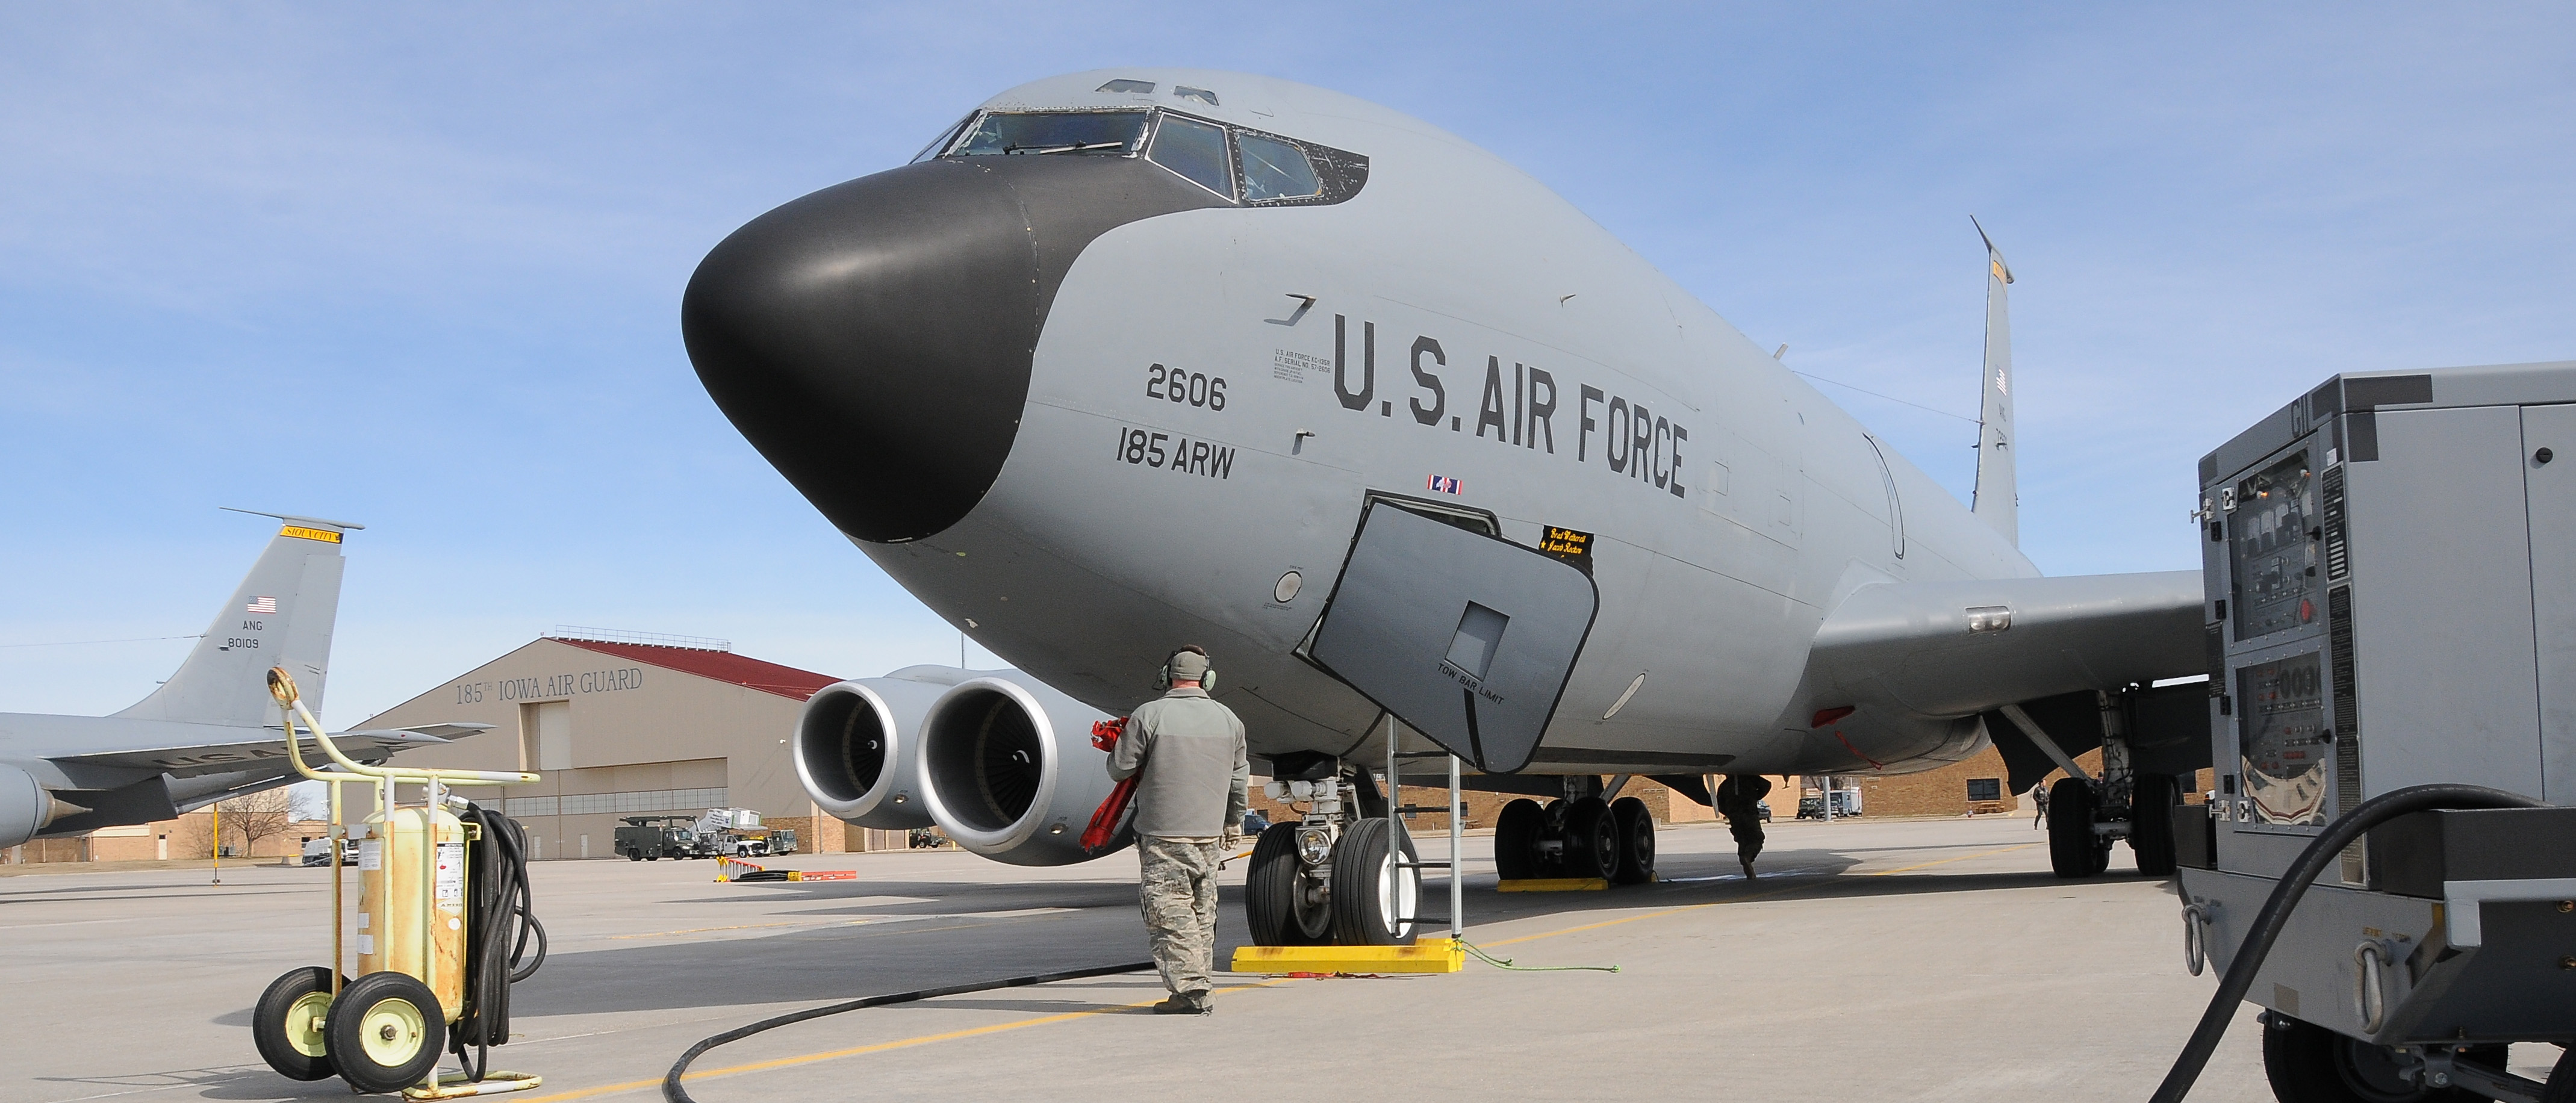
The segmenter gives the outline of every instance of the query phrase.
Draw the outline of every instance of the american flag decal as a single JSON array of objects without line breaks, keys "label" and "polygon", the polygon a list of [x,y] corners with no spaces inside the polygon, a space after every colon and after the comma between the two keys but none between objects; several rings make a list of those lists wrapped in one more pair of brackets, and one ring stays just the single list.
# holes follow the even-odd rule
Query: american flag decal
[{"label": "american flag decal", "polygon": [[278,610],[277,599],[273,596],[259,596],[254,598],[247,604],[246,611],[250,613],[261,614],[276,614]]}]

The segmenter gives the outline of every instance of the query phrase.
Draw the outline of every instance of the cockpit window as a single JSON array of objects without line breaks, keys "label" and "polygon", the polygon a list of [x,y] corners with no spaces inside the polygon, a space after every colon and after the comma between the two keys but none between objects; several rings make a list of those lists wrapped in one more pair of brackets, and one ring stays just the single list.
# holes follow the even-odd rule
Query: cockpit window
[{"label": "cockpit window", "polygon": [[[1074,155],[1147,159],[1230,202],[1271,206],[1331,205],[1349,201],[1365,187],[1371,166],[1368,157],[1308,140],[1190,117],[1166,106],[1108,110],[982,111],[964,120],[917,158],[1001,155]],[[1206,94],[1201,90],[1175,86],[1172,94]]]},{"label": "cockpit window", "polygon": [[1263,200],[1312,197],[1321,194],[1321,185],[1305,154],[1291,144],[1244,132],[1237,137],[1246,200],[1256,202]]},{"label": "cockpit window", "polygon": [[1218,96],[1211,91],[1192,87],[1175,85],[1172,94],[1177,98],[1196,101],[1211,107],[1219,106]]},{"label": "cockpit window", "polygon": [[1121,78],[1108,81],[1095,90],[1101,93],[1152,93],[1156,86],[1154,82]]},{"label": "cockpit window", "polygon": [[949,148],[956,139],[961,131],[974,121],[975,116],[971,113],[953,124],[938,137],[923,147],[908,163],[917,163],[930,158]]},{"label": "cockpit window", "polygon": [[1153,161],[1229,200],[1234,198],[1226,133],[1223,127],[1166,114],[1157,130],[1149,155]]},{"label": "cockpit window", "polygon": [[950,152],[954,155],[1110,154],[1122,155],[1134,152],[1141,140],[1149,114],[1143,111],[1112,111],[1106,112],[1022,113],[986,113]]}]

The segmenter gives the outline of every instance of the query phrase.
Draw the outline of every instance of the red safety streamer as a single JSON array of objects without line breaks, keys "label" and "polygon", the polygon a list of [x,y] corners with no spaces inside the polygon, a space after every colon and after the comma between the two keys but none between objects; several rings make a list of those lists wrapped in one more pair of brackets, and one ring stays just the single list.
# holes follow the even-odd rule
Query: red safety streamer
[{"label": "red safety streamer", "polygon": [[[1085,851],[1096,851],[1105,848],[1118,833],[1129,813],[1139,774],[1117,782],[1111,793],[1095,812],[1079,841]],[[1113,752],[1128,723],[1128,718],[1094,722],[1091,743],[1102,752]]]},{"label": "red safety streamer", "polygon": [[1874,769],[1883,770],[1885,765],[1862,752],[1836,727],[1833,733],[1852,753],[1866,761],[1870,762]]}]

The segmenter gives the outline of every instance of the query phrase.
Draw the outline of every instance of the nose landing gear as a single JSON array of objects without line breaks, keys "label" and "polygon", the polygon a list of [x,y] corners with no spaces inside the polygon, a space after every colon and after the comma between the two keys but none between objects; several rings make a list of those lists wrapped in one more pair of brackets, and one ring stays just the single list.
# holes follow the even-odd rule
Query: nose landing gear
[{"label": "nose landing gear", "polygon": [[1385,801],[1365,773],[1349,775],[1318,770],[1326,776],[1271,782],[1273,798],[1306,803],[1303,819],[1272,825],[1256,842],[1247,876],[1247,914],[1254,944],[1268,946],[1339,945],[1396,945],[1411,941],[1419,912],[1421,865],[1412,840],[1385,817]]}]

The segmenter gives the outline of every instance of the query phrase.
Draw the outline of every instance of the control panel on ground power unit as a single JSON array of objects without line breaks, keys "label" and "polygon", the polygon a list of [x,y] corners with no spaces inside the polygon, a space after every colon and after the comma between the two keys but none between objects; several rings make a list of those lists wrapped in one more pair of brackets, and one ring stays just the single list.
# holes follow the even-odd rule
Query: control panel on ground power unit
[{"label": "control panel on ground power unit", "polygon": [[2226,515],[2236,610],[2235,636],[2247,640],[2313,623],[2320,533],[2314,529],[2316,480],[2305,448],[2240,482],[2225,495],[2236,507]]},{"label": "control panel on ground power unit", "polygon": [[2322,823],[2327,788],[2325,767],[2332,756],[2332,741],[2325,720],[2321,670],[2316,652],[2251,665],[2238,670],[2239,757],[2241,785],[2261,823],[2308,825]]},{"label": "control panel on ground power unit", "polygon": [[[2335,377],[2202,459],[2200,479],[2213,750],[2217,776],[2208,841],[2219,869],[2277,877],[2308,839],[2368,797],[2427,780],[2466,780],[2561,802],[2576,799],[2576,482],[2576,363]],[[2357,843],[2342,865],[2346,884],[2366,883],[2368,857]]]}]

